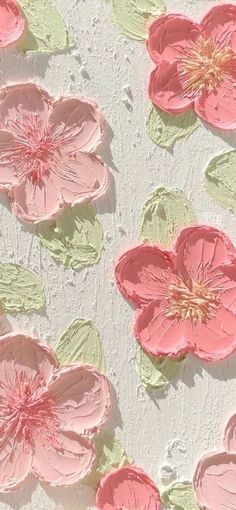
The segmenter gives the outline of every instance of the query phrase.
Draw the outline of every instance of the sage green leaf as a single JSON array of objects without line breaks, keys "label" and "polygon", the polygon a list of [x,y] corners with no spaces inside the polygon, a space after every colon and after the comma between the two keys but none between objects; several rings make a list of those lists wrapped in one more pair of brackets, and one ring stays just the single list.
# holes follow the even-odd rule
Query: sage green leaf
[{"label": "sage green leaf", "polygon": [[150,197],[147,201],[142,210],[141,229],[141,236],[142,240],[160,244],[165,247],[170,247],[179,230],[185,226],[189,225],[196,224],[197,220],[190,202],[181,190],[171,188],[159,187]]},{"label": "sage green leaf", "polygon": [[49,251],[53,258],[67,267],[75,270],[79,270],[83,268],[94,264],[98,262],[100,258],[103,245],[103,235],[102,228],[91,206],[75,206],[73,207],[67,207],[56,220],[49,222],[43,222],[38,225],[36,231],[42,245]]},{"label": "sage green leaf", "polygon": [[138,346],[136,368],[139,376],[143,385],[147,388],[154,388],[158,389],[166,387],[174,378],[178,373],[182,362],[168,359],[169,358],[161,358],[152,356],[146,353]]},{"label": "sage green leaf", "polygon": [[27,28],[25,33],[19,44],[19,49],[24,52],[33,51],[51,53],[68,48],[73,45],[73,40],[65,26],[63,19],[53,4],[51,0],[18,0],[27,21]]},{"label": "sage green leaf", "polygon": [[228,152],[215,157],[211,161],[208,166],[205,173],[205,187],[210,196],[219,204],[225,208],[235,213],[236,213],[236,150],[232,150]]},{"label": "sage green leaf", "polygon": [[114,21],[119,27],[124,35],[133,39],[140,41],[142,41],[146,39],[148,35],[148,28],[152,21],[164,13],[166,10],[163,0],[112,0]]},{"label": "sage green leaf", "polygon": [[196,502],[192,485],[190,482],[181,482],[177,481],[170,484],[162,493],[162,499],[164,503],[165,503],[175,510],[200,510]]},{"label": "sage green leaf", "polygon": [[16,264],[0,264],[0,306],[7,314],[15,313],[36,311],[42,309],[45,305],[45,298],[41,281],[37,275],[21,266]]},{"label": "sage green leaf", "polygon": [[58,359],[61,364],[80,363],[93,365],[102,372],[105,372],[106,368],[105,358],[99,332],[98,330],[92,321],[78,318],[72,322],[72,323],[61,337],[56,348],[56,354]]},{"label": "sage green leaf", "polygon": [[172,147],[177,140],[182,138],[186,138],[190,136],[199,125],[199,120],[195,113],[191,110],[181,114],[175,115],[167,113],[159,109],[152,105],[150,109],[146,124],[148,133],[153,142],[162,147],[168,148]]}]

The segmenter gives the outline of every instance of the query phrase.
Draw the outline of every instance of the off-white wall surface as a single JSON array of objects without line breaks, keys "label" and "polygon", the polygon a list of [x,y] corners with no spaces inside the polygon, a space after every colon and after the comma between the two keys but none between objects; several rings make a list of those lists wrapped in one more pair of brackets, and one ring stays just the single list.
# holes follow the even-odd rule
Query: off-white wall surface
[{"label": "off-white wall surface", "polygon": [[[138,241],[141,208],[150,193],[160,184],[182,188],[191,200],[200,221],[218,226],[224,230],[236,241],[235,217],[211,201],[202,186],[203,173],[208,161],[215,155],[236,145],[236,135],[226,134],[221,138],[213,129],[201,126],[186,141],[177,142],[173,150],[168,151],[154,145],[146,133],[145,122],[149,104],[146,92],[149,72],[152,66],[144,45],[123,37],[111,19],[111,7],[103,0],[57,0],[56,4],[76,39],[76,48],[65,53],[51,56],[36,55],[22,56],[12,50],[0,51],[0,85],[5,86],[7,82],[21,82],[33,80],[55,96],[79,92],[96,100],[103,110],[110,126],[104,158],[111,168],[113,176],[109,193],[96,205],[105,235],[105,249],[99,264],[77,273],[56,264],[27,226],[21,225],[9,210],[5,196],[1,196],[0,215],[0,232],[1,262],[18,262],[37,272],[43,280],[47,302],[46,313],[8,318],[15,328],[36,334],[53,345],[73,319],[80,317],[92,319],[100,330],[107,359],[108,372],[117,396],[110,425],[117,433],[136,463],[150,474],[158,484],[170,481],[175,476],[190,479],[197,460],[207,450],[211,451],[220,447],[224,423],[236,409],[236,358],[209,365],[189,356],[178,377],[165,393],[158,391],[145,392],[135,372],[135,343],[132,332],[134,315],[132,309],[116,290],[113,277],[114,261],[118,254]],[[61,508],[68,510],[85,510],[94,504],[93,492],[87,488],[51,489],[39,485],[33,480],[25,484],[23,489],[11,495],[0,496],[0,509],[49,510]],[[166,0],[168,11],[184,13],[199,20],[206,10],[216,3],[211,0]],[[129,84],[133,100],[128,97],[124,89]],[[166,475],[169,464],[170,475]]]}]

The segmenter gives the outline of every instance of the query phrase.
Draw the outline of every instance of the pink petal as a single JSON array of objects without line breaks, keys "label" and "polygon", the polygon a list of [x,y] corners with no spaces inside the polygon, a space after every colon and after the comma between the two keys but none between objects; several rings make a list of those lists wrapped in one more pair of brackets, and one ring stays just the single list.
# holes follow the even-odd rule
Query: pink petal
[{"label": "pink petal", "polygon": [[3,438],[1,436],[0,453],[0,493],[12,492],[20,487],[26,479],[31,469],[32,457],[32,451],[22,438],[14,438],[8,434]]},{"label": "pink petal", "polygon": [[223,306],[218,309],[216,317],[206,322],[206,324],[202,323],[196,325],[195,331],[193,331],[191,340],[192,344],[195,344],[194,350],[194,354],[205,361],[216,361],[224,359],[231,355],[236,350],[236,315],[225,309]]},{"label": "pink petal", "polygon": [[23,32],[25,27],[25,20],[22,15],[15,0],[0,0],[0,47],[5,47],[13,43],[19,39]]},{"label": "pink petal", "polygon": [[115,275],[117,284],[121,293],[137,307],[143,304],[146,304],[160,296],[164,293],[168,282],[168,274],[172,272],[173,268],[172,254],[166,251],[161,250],[156,246],[140,245],[124,253],[119,259],[115,269]]},{"label": "pink petal", "polygon": [[192,100],[184,91],[180,81],[178,67],[176,63],[168,64],[170,63],[163,62],[151,73],[149,85],[149,96],[153,104],[162,110],[166,111],[168,113],[178,114],[184,112],[192,107]]},{"label": "pink petal", "polygon": [[165,311],[165,304],[163,304],[158,301],[154,301],[141,309],[137,316],[135,328],[135,335],[143,350],[155,356],[167,356],[171,358],[179,358],[184,356],[192,348],[188,338],[191,336],[191,325],[186,321],[178,321],[166,316]]},{"label": "pink petal", "polygon": [[74,155],[74,159],[65,156],[63,160],[62,166],[57,168],[54,173],[50,176],[58,193],[61,192],[64,202],[72,205],[90,202],[104,195],[107,190],[109,183],[109,172],[106,166],[102,161],[100,157],[93,154],[87,154],[79,152]]},{"label": "pink petal", "polygon": [[149,37],[147,43],[147,48],[152,59],[157,65],[164,61],[172,63],[186,54],[186,50],[189,46],[189,43],[196,41],[200,34],[199,25],[193,22],[186,17],[181,15],[170,14],[165,16],[161,16],[152,23],[149,29]]},{"label": "pink petal", "polygon": [[108,379],[97,371],[94,367],[86,365],[72,365],[59,368],[55,373],[49,387],[49,393],[56,403],[57,413],[60,423],[61,430],[72,430],[79,434],[83,434],[89,432],[97,432],[101,426],[107,420],[111,404],[110,399],[110,387]]},{"label": "pink petal", "polygon": [[112,510],[125,509],[136,510],[140,509],[145,510],[160,510],[160,495],[158,490],[150,478],[139,468],[132,466],[126,466],[109,473],[103,478],[98,489],[96,497],[96,505],[99,510]]},{"label": "pink petal", "polygon": [[236,508],[236,455],[223,452],[204,456],[198,464],[193,481],[198,505],[205,510],[232,510]]},{"label": "pink petal", "polygon": [[223,290],[221,293],[221,301],[225,308],[226,308],[234,313],[236,313],[236,262],[231,265],[221,266],[223,285]]},{"label": "pink petal", "polygon": [[215,228],[200,225],[183,229],[177,239],[175,249],[177,254],[175,262],[178,273],[181,273],[183,277],[188,279],[190,277],[196,281],[201,281],[211,271],[217,269],[220,265],[231,261],[234,256],[234,248],[228,236],[224,233]]},{"label": "pink petal", "polygon": [[15,188],[10,192],[9,196],[12,210],[16,216],[20,218],[20,220],[31,223],[37,223],[41,221],[55,218],[63,208],[64,206],[60,191],[55,185],[49,176],[44,182],[37,184],[32,183],[30,179],[28,179],[19,186]]},{"label": "pink petal", "polygon": [[57,444],[45,448],[38,438],[34,445],[34,450],[32,466],[32,472],[40,481],[45,482],[55,487],[58,486],[69,486],[76,483],[85,477],[90,472],[95,459],[94,449],[91,442],[88,439],[80,437],[73,433],[58,433],[57,438]]},{"label": "pink petal", "polygon": [[211,9],[203,19],[200,25],[206,36],[214,40],[218,45],[225,46],[231,46],[235,51],[236,47],[236,6],[231,4],[225,4],[221,5],[217,5]]},{"label": "pink petal", "polygon": [[217,128],[224,129],[229,129],[231,130],[236,128],[236,73],[231,71],[231,72],[223,78],[220,84],[216,90],[209,93],[205,92],[195,101],[194,108],[197,114],[205,121]]},{"label": "pink petal", "polygon": [[20,184],[17,174],[17,168],[16,163],[19,147],[19,145],[14,138],[12,134],[6,131],[0,130],[0,191],[7,191],[16,186]]},{"label": "pink petal", "polygon": [[97,148],[101,141],[104,133],[105,125],[105,119],[97,104],[83,97],[62,99],[54,103],[53,110],[49,120],[49,125],[55,137],[61,140],[61,151],[66,154],[80,150],[84,152],[94,152]]},{"label": "pink petal", "polygon": [[224,445],[226,449],[232,453],[236,453],[236,415],[234,414],[229,421],[227,425],[225,430],[224,441]]}]

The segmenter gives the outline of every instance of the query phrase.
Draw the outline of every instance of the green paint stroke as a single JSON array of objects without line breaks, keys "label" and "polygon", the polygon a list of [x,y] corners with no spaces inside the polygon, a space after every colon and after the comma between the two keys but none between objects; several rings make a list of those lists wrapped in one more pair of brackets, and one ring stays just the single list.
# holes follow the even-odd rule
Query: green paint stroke
[{"label": "green paint stroke", "polygon": [[50,253],[53,258],[67,267],[75,270],[79,270],[83,268],[94,264],[98,262],[100,258],[103,245],[103,234],[101,226],[91,206],[75,206],[73,207],[67,207],[55,221],[49,222],[43,222],[38,225],[36,231],[41,243]]},{"label": "green paint stroke", "polygon": [[152,105],[150,109],[146,124],[148,133],[153,142],[162,147],[167,148],[172,147],[177,140],[182,138],[186,138],[190,136],[199,125],[199,120],[195,113],[191,110],[181,114],[175,115],[167,113],[159,109]]},{"label": "green paint stroke", "polygon": [[141,222],[141,236],[142,240],[160,244],[165,247],[170,247],[180,229],[188,225],[196,224],[197,220],[190,202],[181,190],[171,188],[159,187],[149,198],[143,208]]},{"label": "green paint stroke", "polygon": [[56,350],[57,358],[61,364],[80,363],[93,365],[102,372],[105,372],[106,368],[105,358],[99,332],[91,320],[78,319],[73,321],[66,331],[59,340]]},{"label": "green paint stroke", "polygon": [[174,361],[167,358],[160,358],[152,356],[146,353],[140,348],[138,346],[136,369],[141,381],[145,388],[154,388],[158,389],[165,388],[175,377],[178,373],[180,369],[181,363],[180,361]]},{"label": "green paint stroke", "polygon": [[73,45],[73,40],[66,28],[63,20],[61,16],[50,0],[18,0],[24,14],[27,20],[28,28],[25,33],[19,44],[19,50],[24,52],[31,51],[44,52],[49,53],[66,49]]},{"label": "green paint stroke", "polygon": [[190,482],[179,482],[177,481],[170,484],[162,493],[162,498],[163,502],[170,506],[175,510],[200,510],[196,502],[192,485]]},{"label": "green paint stroke", "polygon": [[12,313],[19,313],[35,311],[42,309],[45,305],[45,298],[41,281],[40,280],[37,275],[17,264],[0,264],[0,305],[4,312],[11,314]]},{"label": "green paint stroke", "polygon": [[209,164],[206,170],[205,175],[205,187],[210,196],[219,204],[225,208],[235,213],[236,213],[236,150],[233,150],[215,157],[214,157]]},{"label": "green paint stroke", "polygon": [[163,0],[112,0],[114,21],[119,27],[124,35],[131,38],[140,41],[147,39],[149,25],[158,17],[163,14],[166,10]]}]

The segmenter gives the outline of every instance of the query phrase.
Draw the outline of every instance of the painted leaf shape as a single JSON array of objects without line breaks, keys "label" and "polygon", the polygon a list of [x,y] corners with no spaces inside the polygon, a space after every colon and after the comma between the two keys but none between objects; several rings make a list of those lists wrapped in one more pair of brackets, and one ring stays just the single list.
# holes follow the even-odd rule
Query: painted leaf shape
[{"label": "painted leaf shape", "polygon": [[174,361],[170,359],[166,358],[158,358],[150,355],[146,353],[140,348],[138,348],[137,355],[137,361],[136,366],[137,372],[140,378],[143,385],[147,388],[157,388],[155,389],[165,388],[175,377],[178,374],[181,364],[179,361]]},{"label": "painted leaf shape", "polygon": [[73,45],[73,41],[67,30],[62,17],[54,6],[51,0],[18,0],[27,21],[28,28],[20,43],[19,48],[20,50],[25,52],[30,51],[44,52],[49,53],[60,50],[63,50]]},{"label": "painted leaf shape", "polygon": [[209,164],[206,170],[205,175],[205,187],[210,196],[219,204],[225,208],[235,213],[236,213],[236,150],[232,150],[228,152],[217,156],[212,159]]},{"label": "painted leaf shape", "polygon": [[162,493],[162,499],[164,503],[165,503],[175,510],[198,510],[199,508],[196,502],[192,485],[190,482],[181,482],[177,481],[172,483],[168,486],[165,489]]},{"label": "painted leaf shape", "polygon": [[93,365],[102,372],[105,372],[106,368],[105,358],[99,332],[98,330],[92,321],[79,318],[74,320],[59,340],[56,350],[56,354],[58,359],[61,364],[80,363]]},{"label": "painted leaf shape", "polygon": [[41,243],[50,253],[53,258],[67,267],[75,270],[79,270],[83,268],[94,264],[98,262],[100,258],[103,245],[103,235],[102,228],[98,220],[92,206],[80,206],[67,207],[56,220],[49,222],[42,222],[37,226],[36,231]]},{"label": "painted leaf shape", "polygon": [[112,0],[114,21],[119,27],[124,35],[133,39],[140,41],[146,40],[148,33],[148,27],[152,22],[156,18],[163,14],[166,9],[163,0]]},{"label": "painted leaf shape", "polygon": [[10,263],[8,264],[0,264],[0,307],[7,313],[15,313],[36,311],[42,309],[45,304],[45,298],[42,284],[38,276],[32,272],[19,265]]},{"label": "painted leaf shape", "polygon": [[191,204],[183,192],[180,190],[172,188],[159,187],[150,197],[147,201],[142,210],[141,229],[141,236],[142,240],[151,242],[156,244],[160,244],[165,247],[170,247],[180,229],[188,225],[195,224],[197,220]]},{"label": "painted leaf shape", "polygon": [[184,113],[176,115],[169,114],[159,109],[152,105],[150,109],[146,124],[148,133],[153,142],[161,147],[168,148],[172,147],[177,140],[182,138],[186,138],[190,136],[199,125],[199,120],[195,113],[190,110]]}]

